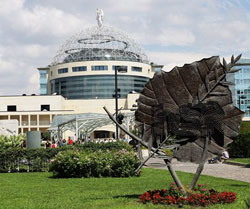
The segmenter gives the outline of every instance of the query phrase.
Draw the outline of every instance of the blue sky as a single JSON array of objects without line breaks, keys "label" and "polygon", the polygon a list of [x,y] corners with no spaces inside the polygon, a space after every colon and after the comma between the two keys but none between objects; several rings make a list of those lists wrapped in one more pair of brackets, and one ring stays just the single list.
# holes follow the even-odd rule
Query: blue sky
[{"label": "blue sky", "polygon": [[104,9],[104,25],[112,26],[121,30],[137,41],[142,47],[152,62],[165,65],[165,70],[170,70],[175,66],[181,66],[185,63],[189,63],[208,56],[218,55],[227,59],[233,54],[237,55],[241,53],[244,58],[250,58],[250,0],[127,0],[91,0],[9,0],[0,0],[0,95],[11,95],[39,93],[39,76],[36,68],[49,65],[60,46],[72,35],[96,24],[96,7]]}]

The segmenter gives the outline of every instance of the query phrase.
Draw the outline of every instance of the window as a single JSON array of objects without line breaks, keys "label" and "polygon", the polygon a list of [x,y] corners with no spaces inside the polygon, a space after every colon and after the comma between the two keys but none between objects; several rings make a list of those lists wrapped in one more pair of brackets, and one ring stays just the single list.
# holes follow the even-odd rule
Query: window
[{"label": "window", "polygon": [[86,71],[87,71],[87,67],[85,66],[81,66],[79,67],[72,67],[72,72]]},{"label": "window", "polygon": [[52,77],[53,73],[51,70],[51,75]]},{"label": "window", "polygon": [[58,74],[67,73],[68,73],[68,68],[61,68],[63,69],[58,69]]},{"label": "window", "polygon": [[50,111],[50,105],[41,105],[41,111]]},{"label": "window", "polygon": [[47,76],[47,74],[42,74],[44,73],[40,74],[40,78],[46,78]]},{"label": "window", "polygon": [[14,112],[16,111],[16,105],[8,105],[7,107],[7,111]]},{"label": "window", "polygon": [[45,89],[47,88],[47,84],[40,84],[40,88]]},{"label": "window", "polygon": [[155,67],[154,70],[155,73],[160,72],[162,68],[163,67]]},{"label": "window", "polygon": [[131,69],[133,71],[138,72],[142,72],[142,68],[140,67],[136,67],[132,66]]},{"label": "window", "polygon": [[91,70],[94,71],[104,71],[108,70],[108,66],[104,65],[105,66],[91,66]]},{"label": "window", "polygon": [[112,66],[112,67],[113,72],[116,68],[119,72],[119,70],[126,71],[127,71],[127,66]]}]

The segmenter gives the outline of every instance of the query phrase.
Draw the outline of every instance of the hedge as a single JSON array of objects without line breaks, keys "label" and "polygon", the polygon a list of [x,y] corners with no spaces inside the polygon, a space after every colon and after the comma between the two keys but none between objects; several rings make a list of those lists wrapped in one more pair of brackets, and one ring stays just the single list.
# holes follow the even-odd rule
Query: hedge
[{"label": "hedge", "polygon": [[90,153],[100,150],[107,151],[111,151],[120,150],[124,149],[131,152],[132,148],[129,145],[123,142],[96,143],[89,142],[85,144],[72,146],[68,146],[57,148],[51,149],[53,148],[46,149],[42,148],[34,149],[8,148],[9,149],[0,148],[0,172],[17,172],[28,171],[32,172],[41,171],[48,171],[49,167],[50,160],[54,158],[59,152],[68,150],[72,150],[76,151],[83,150]]},{"label": "hedge", "polygon": [[50,171],[52,171],[54,177],[70,178],[75,177],[127,177],[135,175],[135,169],[141,164],[137,156],[134,152],[123,149],[119,151],[101,151],[101,150],[93,152],[77,151],[73,151],[71,150],[60,152],[53,161],[50,165]]}]

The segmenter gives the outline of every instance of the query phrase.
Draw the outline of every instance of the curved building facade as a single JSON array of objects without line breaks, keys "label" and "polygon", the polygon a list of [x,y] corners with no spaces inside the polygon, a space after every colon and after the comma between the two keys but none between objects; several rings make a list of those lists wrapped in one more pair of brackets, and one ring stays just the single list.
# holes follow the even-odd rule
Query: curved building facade
[{"label": "curved building facade", "polygon": [[143,88],[145,84],[152,75],[151,66],[147,64],[143,63],[131,62],[123,61],[88,61],[86,62],[78,62],[68,63],[56,65],[50,68],[50,72],[48,90],[50,94],[56,93],[63,96],[68,99],[106,99],[113,98],[112,95],[114,94],[115,86],[115,68],[123,67],[128,72],[122,73],[118,73],[118,89],[120,89],[120,97],[125,98],[128,93],[133,92],[140,92]]},{"label": "curved building facade", "polygon": [[[141,92],[148,79],[153,76],[154,70],[149,63],[148,58],[137,43],[122,32],[111,27],[105,26],[97,27],[92,27],[73,36],[63,44],[57,54],[54,58],[52,64],[46,69],[40,70],[40,75],[47,69],[47,83],[46,90],[41,88],[41,92],[47,92],[47,94],[58,94],[63,96],[68,99],[112,99],[115,89],[115,69],[118,72],[118,86],[120,98],[125,98],[129,92]],[[120,68],[127,72],[119,73]],[[43,81],[40,87],[45,86]]]}]

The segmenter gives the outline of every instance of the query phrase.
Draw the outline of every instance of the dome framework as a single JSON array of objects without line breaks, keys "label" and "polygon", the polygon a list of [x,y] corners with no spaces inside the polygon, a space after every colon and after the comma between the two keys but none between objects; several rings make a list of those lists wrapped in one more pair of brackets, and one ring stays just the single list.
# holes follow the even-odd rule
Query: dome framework
[{"label": "dome framework", "polygon": [[107,60],[124,61],[128,61],[139,62],[148,64],[149,62],[147,57],[139,45],[132,39],[122,32],[109,26],[101,26],[103,27],[94,26],[78,33],[73,36],[62,45],[57,54],[53,59],[52,65],[54,65],[72,62],[89,61]]}]

